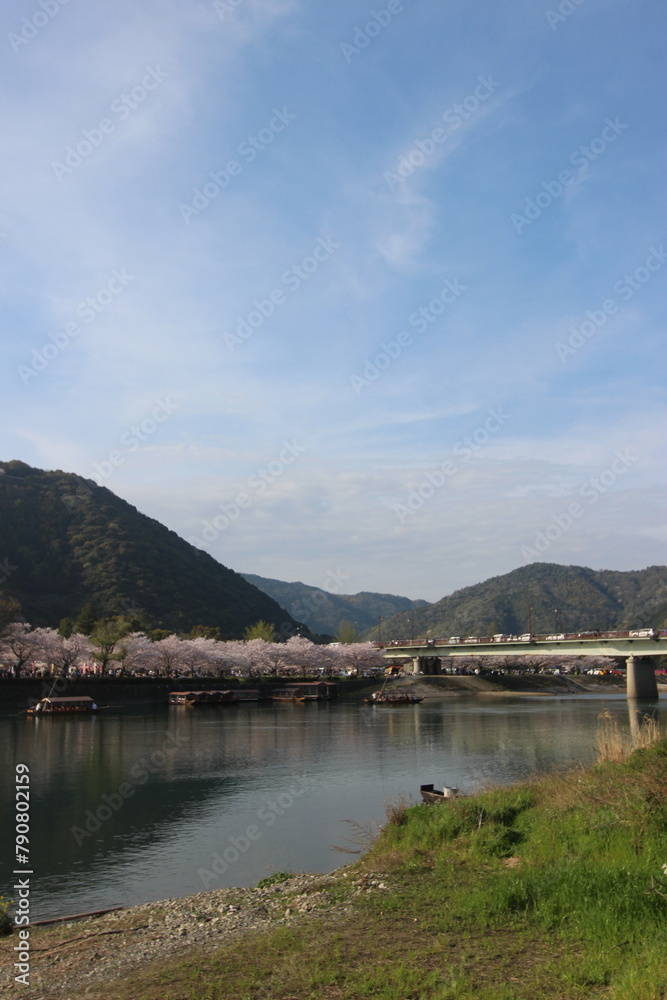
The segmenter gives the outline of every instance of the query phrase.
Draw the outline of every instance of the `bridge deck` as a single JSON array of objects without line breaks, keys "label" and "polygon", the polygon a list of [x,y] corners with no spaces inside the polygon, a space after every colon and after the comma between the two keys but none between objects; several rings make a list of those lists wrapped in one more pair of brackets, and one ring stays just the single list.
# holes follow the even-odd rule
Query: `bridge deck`
[{"label": "bridge deck", "polygon": [[667,655],[667,636],[661,635],[654,638],[585,638],[557,640],[534,639],[529,641],[473,642],[450,643],[437,640],[430,642],[405,642],[383,643],[384,655],[388,658],[479,656],[503,656],[528,655],[569,656],[650,657]]}]

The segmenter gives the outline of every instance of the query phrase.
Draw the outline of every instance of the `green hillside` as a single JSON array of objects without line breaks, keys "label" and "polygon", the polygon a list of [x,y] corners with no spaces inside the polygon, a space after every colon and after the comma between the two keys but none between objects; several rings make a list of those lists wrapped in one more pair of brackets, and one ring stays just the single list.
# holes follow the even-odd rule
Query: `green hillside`
[{"label": "green hillside", "polygon": [[273,624],[279,632],[293,632],[298,623],[271,598],[159,523],[93,481],[59,471],[41,471],[18,461],[0,462],[0,563],[0,588],[20,602],[25,618],[33,625],[56,626],[62,617],[75,617],[86,602],[92,602],[99,616],[127,615],[140,618],[144,627],[188,631],[197,625],[219,627],[226,638],[241,638],[246,628],[261,619]]},{"label": "green hillside", "polygon": [[[410,637],[412,627],[410,618],[414,616],[414,637],[462,635],[521,634],[531,630],[536,633],[632,627],[665,627],[667,623],[667,567],[656,566],[638,571],[596,571],[583,567],[536,563],[455,592],[437,602],[415,610],[411,614],[401,613],[382,623],[382,638],[386,639]],[[367,633],[368,638],[376,638],[376,629]]]},{"label": "green hillside", "polygon": [[401,612],[425,606],[427,602],[388,594],[361,592],[355,595],[342,595],[298,582],[288,583],[251,574],[243,574],[245,579],[270,596],[300,621],[305,622],[312,631],[332,635],[336,634],[341,622],[346,621],[354,625],[360,633],[376,624],[379,616],[387,618]]}]

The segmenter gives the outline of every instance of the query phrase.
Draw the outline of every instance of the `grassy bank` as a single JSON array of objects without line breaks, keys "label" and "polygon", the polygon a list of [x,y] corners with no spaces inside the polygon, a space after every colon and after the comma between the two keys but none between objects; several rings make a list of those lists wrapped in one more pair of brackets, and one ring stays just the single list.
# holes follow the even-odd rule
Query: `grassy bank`
[{"label": "grassy bank", "polygon": [[436,806],[394,807],[381,834],[362,859],[326,883],[331,909],[271,930],[247,934],[217,949],[144,969],[127,980],[85,996],[140,1000],[317,1000],[354,1000],[369,997],[385,1000],[565,1000],[594,997],[615,1000],[658,1000],[667,998],[667,879],[662,869],[667,862],[667,740],[659,740],[627,757],[627,748],[610,722],[600,741],[604,763]]}]

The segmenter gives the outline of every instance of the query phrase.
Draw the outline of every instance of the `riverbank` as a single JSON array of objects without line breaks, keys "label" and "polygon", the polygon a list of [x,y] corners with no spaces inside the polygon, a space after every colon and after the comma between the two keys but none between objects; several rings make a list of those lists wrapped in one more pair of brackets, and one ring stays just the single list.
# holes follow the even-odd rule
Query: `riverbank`
[{"label": "riverbank", "polygon": [[[264,699],[274,687],[284,686],[285,678],[266,678],[243,680],[228,677],[187,679],[87,677],[57,682],[55,687],[51,678],[0,679],[0,706],[23,708],[48,695],[90,696],[100,704],[122,707],[167,704],[170,691],[215,688],[238,690],[249,687],[258,689]],[[407,676],[388,679],[387,687],[408,687],[426,698],[439,697],[463,693],[550,694],[612,692],[625,692],[625,678],[612,675],[577,675],[523,674],[517,675],[488,673],[481,675],[463,675]],[[384,678],[333,678],[337,682],[340,701],[362,701],[385,683]],[[667,683],[659,682],[659,688],[667,693]]]},{"label": "riverbank", "polygon": [[[667,863],[667,740],[659,741],[626,759],[612,730],[602,743],[607,762],[436,806],[393,807],[378,841],[355,863],[328,875],[302,875],[264,880],[256,889],[215,891],[135,907],[69,925],[32,929],[32,997],[48,1000],[150,1000],[198,998],[209,1000],[352,1000],[370,996],[386,1000],[560,1000],[657,1000],[667,995],[662,928],[667,917],[667,883],[661,867]],[[14,935],[0,944],[2,979],[9,988]]]},{"label": "riverbank", "polygon": [[[605,675],[499,674],[442,675],[395,678],[388,682],[386,690],[394,688],[405,689],[427,700],[460,696],[479,695],[517,696],[543,695],[626,694],[626,682],[624,677],[616,675]],[[374,690],[378,690],[378,683],[356,692],[352,698],[359,700]],[[658,694],[667,694],[667,684],[662,679],[658,683]]]}]

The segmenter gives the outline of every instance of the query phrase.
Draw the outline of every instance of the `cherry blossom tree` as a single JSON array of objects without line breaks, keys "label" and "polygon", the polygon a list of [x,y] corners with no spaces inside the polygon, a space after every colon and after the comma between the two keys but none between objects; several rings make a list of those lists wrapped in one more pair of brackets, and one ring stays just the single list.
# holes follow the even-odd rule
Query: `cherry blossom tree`
[{"label": "cherry blossom tree", "polygon": [[39,654],[39,642],[28,623],[11,623],[4,631],[0,644],[0,656],[9,661],[15,678],[20,677],[25,664],[36,658]]},{"label": "cherry blossom tree", "polygon": [[149,670],[154,665],[155,657],[154,644],[143,632],[137,631],[123,637],[118,643],[116,647],[115,657],[120,666],[120,675],[137,673],[144,670]]},{"label": "cherry blossom tree", "polygon": [[221,643],[220,660],[222,668],[227,672],[247,677],[253,676],[254,668],[257,657],[251,644],[240,640],[235,640]]},{"label": "cherry blossom tree", "polygon": [[156,673],[168,677],[177,675],[180,671],[185,654],[184,647],[187,643],[176,635],[172,634],[154,644],[154,668]]},{"label": "cherry blossom tree", "polygon": [[345,644],[335,647],[329,647],[333,652],[340,665],[340,669],[356,670],[359,674],[372,669],[383,669],[388,665],[382,651],[371,642]]},{"label": "cherry blossom tree", "polygon": [[220,643],[213,639],[204,637],[198,637],[194,639],[184,641],[181,648],[181,670],[193,675],[217,674],[218,654],[218,647]]},{"label": "cherry blossom tree", "polygon": [[51,628],[36,628],[33,633],[37,648],[39,658],[47,662],[52,669],[51,672],[64,677],[68,676],[70,672],[90,656],[90,642],[88,637],[80,633],[74,633],[66,638]]},{"label": "cherry blossom tree", "polygon": [[324,664],[323,652],[329,647],[318,646],[303,636],[292,636],[284,645],[286,665],[297,668],[297,672],[302,676],[313,673]]}]

